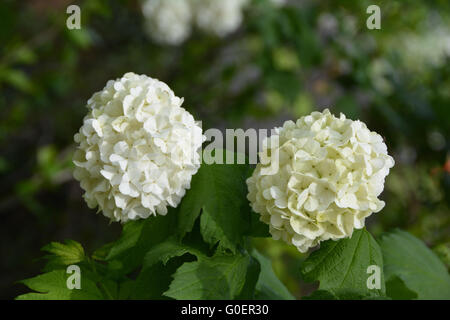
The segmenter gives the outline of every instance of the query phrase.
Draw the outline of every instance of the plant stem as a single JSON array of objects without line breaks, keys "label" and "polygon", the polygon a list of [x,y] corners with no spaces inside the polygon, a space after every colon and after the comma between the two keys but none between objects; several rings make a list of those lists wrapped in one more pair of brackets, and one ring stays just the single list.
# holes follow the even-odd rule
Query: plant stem
[{"label": "plant stem", "polygon": [[[114,298],[113,296],[107,287],[102,282],[102,281],[95,282],[98,286],[103,295],[109,300],[114,300]],[[100,278],[102,278],[97,271],[95,264],[95,263],[92,259],[88,258],[87,257],[89,265],[92,267],[92,271]]]}]

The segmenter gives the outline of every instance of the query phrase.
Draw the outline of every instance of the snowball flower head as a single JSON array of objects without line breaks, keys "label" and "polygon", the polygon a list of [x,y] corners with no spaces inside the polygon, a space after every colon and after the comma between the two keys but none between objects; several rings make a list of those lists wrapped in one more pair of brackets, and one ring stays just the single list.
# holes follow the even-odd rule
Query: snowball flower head
[{"label": "snowball flower head", "polygon": [[191,34],[192,7],[189,0],[146,0],[142,6],[142,11],[145,18],[145,28],[149,36],[157,42],[165,44],[177,45],[182,43]]},{"label": "snowball flower head", "polygon": [[[276,128],[274,134],[263,142],[263,151],[259,154],[261,162],[247,181],[249,191],[248,198],[254,211],[260,214],[260,219],[269,225],[270,232],[275,239],[281,239],[296,246],[300,252],[305,252],[322,241],[331,239],[335,240],[351,236],[354,229],[364,228],[365,219],[373,213],[381,210],[385,203],[377,198],[383,190],[385,178],[394,164],[393,158],[387,154],[387,148],[381,136],[369,130],[363,122],[347,119],[343,114],[338,118],[334,116],[327,109],[323,112],[314,112],[310,115],[301,118],[296,122],[288,121],[280,128]],[[268,170],[270,165],[279,171]]]},{"label": "snowball flower head", "polygon": [[127,73],[120,79],[108,81],[103,90],[96,93],[89,99],[87,107],[89,111],[80,130],[74,137],[78,147],[74,155],[75,170],[74,175],[85,192],[84,197],[90,208],[98,207],[110,220],[123,222],[159,214],[164,216],[167,212],[167,206],[176,207],[190,185],[192,175],[196,173],[200,165],[200,157],[199,150],[204,140],[201,127],[197,125],[192,115],[181,107],[183,100],[175,95],[171,89],[164,83],[146,76]]},{"label": "snowball flower head", "polygon": [[243,19],[243,7],[247,4],[248,0],[228,0],[224,1],[220,0],[193,0],[195,4],[196,18],[197,27],[205,31],[222,37],[238,29]]}]

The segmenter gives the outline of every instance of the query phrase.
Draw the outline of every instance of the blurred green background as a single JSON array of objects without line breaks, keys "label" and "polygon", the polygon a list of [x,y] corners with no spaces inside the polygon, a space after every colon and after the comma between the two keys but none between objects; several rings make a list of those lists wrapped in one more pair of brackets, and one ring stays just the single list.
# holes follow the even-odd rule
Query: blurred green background
[{"label": "blurred green background", "polygon": [[[73,136],[81,125],[86,102],[94,92],[102,89],[107,80],[117,78],[129,71],[146,74],[166,82],[177,95],[185,98],[184,107],[203,123],[203,128],[270,128],[328,106],[334,114],[344,112],[349,118],[362,120],[384,137],[396,164],[387,180],[382,198],[388,203],[383,211],[368,218],[368,226],[375,236],[394,228],[406,229],[425,241],[450,267],[450,4],[449,0],[373,1],[291,0],[283,6],[276,6],[268,0],[255,0],[245,7],[243,22],[238,30],[222,38],[194,30],[188,39],[179,46],[159,45],[146,35],[140,1],[91,0],[87,1],[45,0],[12,1],[2,0],[0,4],[0,246],[0,298],[11,299],[25,290],[15,281],[36,275],[42,265],[40,248],[48,242],[71,238],[82,243],[89,252],[118,236],[121,227],[86,207],[79,184],[72,178],[71,156],[74,149]],[[304,256],[281,242],[260,238],[254,242],[273,262],[277,274],[297,297],[307,294],[312,288],[299,280],[299,266]],[[66,29],[66,7],[73,3],[81,7],[81,30]],[[381,7],[381,30],[370,30],[366,27],[367,7],[375,3]]]}]

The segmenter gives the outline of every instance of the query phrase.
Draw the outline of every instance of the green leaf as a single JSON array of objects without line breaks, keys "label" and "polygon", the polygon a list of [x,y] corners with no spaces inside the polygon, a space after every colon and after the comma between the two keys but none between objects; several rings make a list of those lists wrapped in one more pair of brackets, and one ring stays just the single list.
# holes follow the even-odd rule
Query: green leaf
[{"label": "green leaf", "polygon": [[21,70],[9,69],[1,69],[0,72],[0,82],[4,81],[17,89],[27,93],[32,91],[33,87],[32,83],[28,77],[26,73]]},{"label": "green leaf", "polygon": [[71,41],[81,48],[84,49],[90,46],[92,42],[92,39],[90,34],[88,30],[84,29],[74,29],[72,30],[67,30],[66,34],[69,40]]},{"label": "green leaf", "polygon": [[255,290],[257,282],[258,281],[261,269],[260,263],[253,257],[249,255],[250,260],[249,261],[245,278],[245,283],[243,288],[237,298],[239,300],[250,300],[255,298]]},{"label": "green leaf", "polygon": [[407,300],[416,299],[418,294],[408,289],[403,281],[403,280],[396,276],[394,276],[392,277],[386,281],[386,292],[387,296],[395,300]]},{"label": "green leaf", "polygon": [[260,220],[260,214],[256,213],[251,210],[248,204],[247,203],[248,208],[250,216],[250,226],[249,230],[248,235],[254,237],[270,237],[269,228],[268,224],[265,223]]},{"label": "green leaf", "polygon": [[225,255],[218,255],[210,258],[202,259],[198,261],[185,263],[178,269],[173,276],[174,279],[170,285],[170,289],[163,294],[172,298],[184,300],[185,299],[208,299],[227,300],[232,299],[238,296],[244,287],[246,272],[251,258],[247,255],[236,254],[231,256]]},{"label": "green leaf", "polygon": [[361,292],[356,290],[340,290],[338,294],[325,290],[317,290],[308,296],[302,297],[302,300],[392,300],[388,297],[379,295],[380,296],[374,296],[372,295],[368,296]]},{"label": "green leaf", "polygon": [[125,300],[129,298],[132,294],[135,286],[135,282],[136,281],[127,279],[119,284],[118,293],[118,299],[121,300]]},{"label": "green leaf", "polygon": [[190,190],[188,190],[180,204],[177,225],[177,231],[179,238],[183,238],[187,232],[191,232],[204,204],[204,200],[208,195],[208,190],[209,186],[203,182],[207,179],[203,177],[204,171],[203,167],[205,166],[203,163],[198,172],[192,177]]},{"label": "green leaf", "polygon": [[[303,278],[307,281],[320,281],[320,290],[326,290],[339,297],[348,296],[348,292],[352,292],[352,297],[356,293],[365,296],[384,296],[385,290],[385,286],[383,274],[383,261],[380,247],[367,230],[361,229],[354,232],[351,238],[337,241],[330,240],[322,243],[320,249],[312,253],[303,264],[301,270]],[[380,279],[381,289],[369,289],[366,282],[371,274],[368,274],[368,267],[372,265],[380,267]]]},{"label": "green leaf", "polygon": [[[235,252],[238,244],[242,243],[243,236],[249,228],[250,222],[250,217],[247,212],[241,211],[244,204],[247,203],[246,197],[247,189],[245,180],[249,176],[250,170],[249,165],[227,164],[214,164],[208,165],[203,163],[197,174],[193,178],[191,182],[191,188],[184,198],[180,206],[178,225],[177,230],[180,237],[191,231],[197,218],[202,210],[200,221],[200,227],[203,238],[207,242],[212,246],[219,242],[220,248],[227,248]],[[233,152],[232,156],[237,156]]]},{"label": "green leaf", "polygon": [[[450,269],[450,242],[446,242],[448,243],[442,243],[433,248],[433,250],[439,258],[444,264],[447,268],[448,269]],[[1,160],[0,162],[0,173],[1,171]]]},{"label": "green leaf", "polygon": [[115,269],[124,274],[128,273],[136,269],[143,261],[144,256],[151,248],[167,239],[173,233],[176,217],[176,210],[170,209],[166,216],[159,216],[151,217],[145,220],[131,221],[125,224],[120,238],[115,242],[106,246],[94,254],[95,257],[104,257],[104,260],[116,263]]},{"label": "green leaf", "polygon": [[450,299],[450,276],[445,266],[433,252],[420,240],[408,233],[400,230],[396,230],[382,236],[380,242],[385,263],[385,270],[386,278],[389,282],[395,277],[399,278],[403,281],[407,288],[417,293],[417,299]]},{"label": "green leaf", "polygon": [[66,240],[65,243],[52,242],[40,249],[51,254],[44,257],[49,260],[45,268],[46,271],[54,270],[56,267],[66,266],[78,263],[85,259],[85,255],[84,250],[81,244],[75,241],[71,240]]},{"label": "green leaf", "polygon": [[58,270],[54,270],[32,278],[20,281],[30,289],[36,292],[21,295],[16,298],[18,300],[82,300],[103,299],[103,295],[94,282],[88,276],[81,272],[81,289],[67,289],[67,280],[70,275],[63,269]]},{"label": "green leaf", "polygon": [[94,252],[91,256],[93,259],[100,261],[106,261],[106,259],[112,247],[114,247],[116,243],[115,242],[111,242],[102,246],[96,250]]},{"label": "green leaf", "polygon": [[266,257],[261,254],[256,250],[253,249],[252,256],[256,258],[260,264],[261,270],[256,286],[256,291],[255,298],[259,300],[291,300],[295,299],[294,297],[288,290],[275,274],[272,267],[271,261]]},{"label": "green leaf", "polygon": [[172,280],[172,276],[176,271],[186,260],[184,257],[177,257],[172,259],[165,264],[158,262],[149,267],[145,267],[139,274],[133,284],[130,297],[132,299],[169,299],[163,295],[163,293],[169,289],[169,286]]},{"label": "green leaf", "polygon": [[302,297],[302,300],[339,300],[339,298],[333,293],[326,290],[316,290],[308,296]]},{"label": "green leaf", "polygon": [[202,252],[194,248],[179,242],[173,238],[166,241],[157,245],[149,251],[147,253],[144,258],[143,267],[144,268],[150,267],[157,263],[161,261],[163,264],[167,264],[168,260],[174,257],[181,256],[188,253],[192,254],[198,257],[205,257]]},{"label": "green leaf", "polygon": [[179,267],[185,262],[192,261],[194,257],[203,258],[207,258],[200,250],[192,246],[179,242],[174,236],[166,241],[156,245],[148,251],[144,258],[142,269],[134,284],[131,296],[134,299],[158,299],[167,298],[162,295],[169,287],[172,280],[172,276]]}]

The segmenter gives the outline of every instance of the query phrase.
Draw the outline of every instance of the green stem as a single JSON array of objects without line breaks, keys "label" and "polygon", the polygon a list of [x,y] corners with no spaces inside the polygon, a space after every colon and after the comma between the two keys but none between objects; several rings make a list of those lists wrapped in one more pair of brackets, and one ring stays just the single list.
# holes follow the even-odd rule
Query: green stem
[{"label": "green stem", "polygon": [[[100,281],[96,282],[96,283],[103,295],[109,300],[114,300],[114,298],[113,296],[107,287]],[[102,278],[97,271],[95,264],[95,263],[96,262],[89,258],[87,258],[88,262],[91,267],[93,272],[100,278]]]}]

